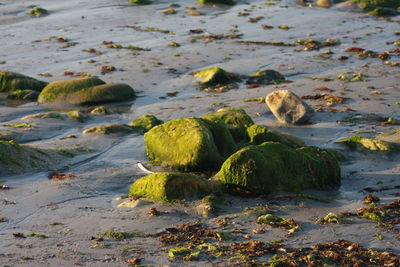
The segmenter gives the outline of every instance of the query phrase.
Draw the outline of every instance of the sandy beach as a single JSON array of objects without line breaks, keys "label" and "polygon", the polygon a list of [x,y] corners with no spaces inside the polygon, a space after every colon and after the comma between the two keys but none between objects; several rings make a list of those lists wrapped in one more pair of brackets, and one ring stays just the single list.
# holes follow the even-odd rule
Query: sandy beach
[{"label": "sandy beach", "polygon": [[[215,243],[251,241],[274,242],[290,248],[308,247],[341,239],[359,243],[363,248],[400,255],[400,227],[398,223],[387,229],[366,218],[352,217],[349,224],[316,224],[315,220],[330,213],[353,212],[364,207],[363,198],[371,193],[380,198],[381,206],[400,199],[400,153],[393,153],[352,151],[336,142],[342,138],[357,135],[373,138],[380,134],[399,129],[400,121],[400,67],[384,64],[385,60],[371,57],[361,58],[344,50],[355,46],[380,53],[398,48],[400,17],[379,18],[344,7],[321,8],[311,5],[301,5],[294,0],[271,1],[270,6],[263,1],[239,1],[233,6],[198,6],[195,1],[155,1],[149,5],[134,5],[125,0],[18,1],[4,0],[0,3],[0,69],[20,73],[47,82],[71,78],[86,74],[97,76],[106,82],[124,83],[133,87],[137,95],[135,100],[103,104],[113,113],[105,115],[91,114],[82,122],[67,117],[67,111],[78,109],[85,113],[90,107],[78,107],[67,104],[44,104],[6,99],[6,93],[0,93],[0,136],[7,136],[19,144],[55,152],[47,164],[26,168],[11,166],[0,169],[0,209],[0,266],[126,266],[138,264],[145,266],[229,266],[239,259],[226,255],[217,258],[204,253],[191,262],[172,258],[167,253],[178,245],[160,241],[166,229],[196,222],[215,231],[229,232],[234,237]],[[134,208],[119,207],[133,182],[148,174],[138,167],[138,161],[153,170],[146,156],[143,134],[82,134],[85,129],[106,123],[127,123],[143,115],[153,115],[164,121],[187,117],[198,117],[225,107],[243,108],[255,123],[301,138],[306,145],[343,151],[347,158],[341,165],[341,184],[338,189],[326,191],[310,190],[300,193],[279,192],[255,197],[225,196],[219,210],[207,219],[196,212],[200,199],[181,200],[168,203],[142,201]],[[323,100],[304,99],[316,111],[308,125],[291,125],[279,123],[261,98],[278,89],[289,89],[300,97],[322,93],[315,88],[330,88],[331,93],[344,99],[342,103],[325,106]],[[290,82],[249,88],[244,82],[237,83],[237,88],[221,92],[202,92],[191,72],[215,66],[244,76],[266,68],[278,71]],[[262,226],[255,221],[264,213],[294,219],[301,228],[289,236],[286,229]],[[338,39],[337,45],[306,51],[302,45],[266,45],[265,42],[283,42],[287,44],[310,39],[322,42],[328,39]],[[396,123],[385,123],[375,120],[347,120],[356,115],[376,114],[381,118],[392,118]],[[25,118],[30,115],[50,111],[65,115],[65,119]],[[33,6],[44,8],[49,11],[47,16],[37,17],[26,14]],[[73,174],[73,178],[60,181],[48,179],[51,172]],[[134,46],[142,49],[118,49],[105,47],[110,42],[126,47]],[[131,233],[119,239],[106,236],[106,232]],[[400,52],[390,54],[390,62],[400,62]],[[162,13],[174,3],[176,14]],[[103,72],[102,66],[115,66],[115,71]],[[268,260],[274,253],[250,259]],[[160,213],[155,217],[148,213],[153,207]],[[362,79],[350,81],[357,73],[362,73]],[[194,6],[200,15],[187,14]],[[349,76],[350,80],[339,79],[340,75]],[[247,20],[258,17],[254,23]],[[23,124],[27,127],[12,127]]]}]

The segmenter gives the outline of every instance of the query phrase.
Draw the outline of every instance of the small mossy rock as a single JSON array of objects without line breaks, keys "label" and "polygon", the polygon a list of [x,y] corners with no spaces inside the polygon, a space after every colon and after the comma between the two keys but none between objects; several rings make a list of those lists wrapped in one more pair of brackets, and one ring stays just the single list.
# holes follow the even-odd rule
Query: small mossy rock
[{"label": "small mossy rock", "polygon": [[141,5],[147,5],[152,4],[152,1],[148,0],[129,0],[129,4],[130,3]]},{"label": "small mossy rock", "polygon": [[38,98],[39,92],[37,91],[31,90],[27,90],[27,89],[25,90],[17,90],[9,92],[9,93],[6,98],[8,99],[17,100],[35,100]]},{"label": "small mossy rock", "polygon": [[49,14],[49,11],[43,8],[37,7],[34,8],[26,13],[26,14],[31,15],[38,17],[41,17]]},{"label": "small mossy rock", "polygon": [[377,139],[389,142],[396,143],[400,143],[400,129],[396,129],[398,130],[394,130],[384,133],[380,134],[376,137]]},{"label": "small mossy rock", "polygon": [[211,192],[211,188],[207,180],[201,177],[185,173],[154,173],[136,180],[131,186],[129,192],[129,196],[144,196],[150,199],[160,201],[169,202],[175,199],[183,199],[196,197],[200,197]]},{"label": "small mossy rock", "polygon": [[254,124],[253,120],[251,118],[243,109],[231,108],[223,108],[211,113],[207,113],[200,117],[201,118],[209,121],[216,122],[221,121],[225,123],[229,126],[229,130],[236,142],[241,141],[246,138],[246,128]]},{"label": "small mossy rock", "polygon": [[47,168],[51,166],[56,157],[53,153],[49,151],[45,151],[40,149],[18,144],[13,141],[4,141],[0,140],[0,176],[7,173],[20,173],[31,170],[36,169],[42,169]]},{"label": "small mossy rock", "polygon": [[300,99],[297,95],[292,92],[288,90],[277,90],[272,92],[266,96],[266,103],[269,108],[273,114],[281,123],[296,124],[303,124],[308,122],[311,118],[314,112],[314,110],[306,103]]},{"label": "small mossy rock", "polygon": [[119,123],[113,123],[111,124],[107,124],[95,126],[87,129],[83,131],[83,134],[130,134],[137,133],[137,130],[125,124]]},{"label": "small mossy rock", "polygon": [[248,146],[240,150],[228,158],[223,164],[220,170],[215,177],[221,182],[229,187],[237,188],[256,193],[264,194],[277,191],[283,191],[298,192],[307,189],[326,189],[340,184],[340,169],[339,164],[335,157],[328,151],[315,147],[306,147],[295,149],[289,147],[283,144],[275,142],[267,142],[257,146]]},{"label": "small mossy rock", "polygon": [[0,69],[0,92],[7,92],[21,90],[26,90],[41,91],[47,84],[47,83],[18,73],[6,71],[1,71]]},{"label": "small mossy rock", "polygon": [[158,164],[169,166],[176,169],[189,171],[190,170],[209,170],[218,169],[224,160],[225,151],[219,151],[215,141],[216,139],[225,142],[223,139],[227,132],[217,133],[219,126],[211,127],[208,125],[213,122],[205,122],[204,120],[195,118],[184,118],[182,119],[173,120],[153,128],[144,135],[147,157],[152,161]]},{"label": "small mossy rock", "polygon": [[89,116],[87,114],[83,113],[78,110],[72,110],[67,113],[69,118],[74,119],[72,120],[76,120],[80,122],[84,122],[89,119]]},{"label": "small mossy rock", "polygon": [[398,150],[398,148],[395,144],[380,140],[358,136],[349,136],[351,137],[344,138],[337,141],[335,142],[343,144],[347,146],[351,149],[356,149],[354,150],[365,152],[365,151],[382,152],[389,153],[394,152]]},{"label": "small mossy rock", "polygon": [[230,5],[234,5],[236,4],[235,1],[231,0],[198,0],[197,4],[200,5],[213,5],[217,4]]},{"label": "small mossy rock", "polygon": [[396,0],[350,0],[350,1],[358,3],[358,6],[365,11],[369,12],[370,15],[381,16],[386,16],[397,15],[399,12],[400,5],[400,1]]},{"label": "small mossy rock", "polygon": [[64,102],[77,105],[94,104],[99,104],[108,102],[123,101],[129,100],[135,98],[135,92],[129,85],[123,84],[106,84],[101,79],[94,77],[90,77],[88,78],[82,78],[71,80],[62,80],[53,82],[47,85],[40,94],[38,100],[39,103]]},{"label": "small mossy rock", "polygon": [[212,67],[210,68],[204,69],[197,72],[194,75],[199,82],[200,83],[209,86],[220,84],[220,85],[227,84],[231,83],[232,81],[227,72],[221,68],[217,67]]},{"label": "small mossy rock", "polygon": [[64,120],[66,116],[60,113],[56,112],[45,112],[43,113],[39,113],[25,116],[20,119],[24,120],[31,119],[37,119],[35,118],[42,119],[48,119],[50,118]]},{"label": "small mossy rock", "polygon": [[164,123],[163,121],[158,119],[153,115],[144,115],[146,116],[142,116],[128,123],[129,126],[136,128],[139,132],[144,133],[148,131],[152,128],[156,126]]},{"label": "small mossy rock", "polygon": [[250,75],[247,81],[248,84],[254,83],[259,84],[277,84],[281,83],[285,81],[285,77],[280,73],[274,70],[266,69],[268,70],[262,70],[254,73]]},{"label": "small mossy rock", "polygon": [[271,130],[267,127],[262,125],[255,124],[247,128],[247,134],[249,139],[249,143],[253,145],[258,145],[262,143],[270,141],[273,142],[278,142],[286,145],[293,148],[297,148],[305,146],[305,143],[300,139],[294,136],[287,134],[276,132]]},{"label": "small mossy rock", "polygon": [[107,108],[103,106],[98,106],[100,107],[97,107],[90,111],[91,114],[102,115],[107,115],[112,113],[112,111]]}]

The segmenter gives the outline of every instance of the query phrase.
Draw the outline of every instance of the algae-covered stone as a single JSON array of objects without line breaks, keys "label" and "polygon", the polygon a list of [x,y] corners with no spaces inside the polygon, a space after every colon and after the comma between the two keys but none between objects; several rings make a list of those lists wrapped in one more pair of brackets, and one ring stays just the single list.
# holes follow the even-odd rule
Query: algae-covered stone
[{"label": "algae-covered stone", "polygon": [[129,0],[130,3],[142,5],[147,5],[152,4],[152,1],[148,0]]},{"label": "algae-covered stone", "polygon": [[80,122],[85,122],[88,118],[89,120],[89,116],[86,114],[78,110],[72,110],[67,113],[69,118],[74,119],[72,120],[76,120]]},{"label": "algae-covered stone", "polygon": [[220,85],[227,84],[232,82],[231,78],[229,76],[228,72],[227,72],[221,68],[217,67],[212,67],[210,68],[204,69],[197,72],[194,75],[199,82],[200,83],[209,86],[220,84]]},{"label": "algae-covered stone", "polygon": [[294,149],[282,144],[275,142],[267,142],[257,146],[252,145],[244,148],[235,153],[226,160],[216,176],[222,183],[232,187],[246,190],[251,192],[260,193],[268,193],[276,191],[287,191],[298,192],[307,189],[324,189],[340,184],[340,169],[339,164],[335,157],[328,151],[315,147],[306,147]]},{"label": "algae-covered stone", "polygon": [[198,3],[200,5],[211,5],[218,4],[231,5],[235,5],[235,1],[231,0],[198,0],[197,4]]},{"label": "algae-covered stone", "polygon": [[17,90],[9,92],[8,96],[7,94],[7,99],[22,100],[35,100],[38,98],[39,92],[37,91],[31,90],[27,90],[27,89],[25,90]]},{"label": "algae-covered stone", "polygon": [[95,126],[87,129],[83,131],[83,134],[128,134],[137,133],[138,131],[132,127],[128,125],[120,123],[114,123],[110,124],[107,124]]},{"label": "algae-covered stone", "polygon": [[95,104],[108,102],[123,101],[129,100],[135,98],[135,92],[129,85],[123,84],[106,84],[101,79],[94,77],[87,78],[82,78],[71,80],[62,80],[53,82],[47,85],[40,94],[38,99],[39,103],[65,102],[76,105]]},{"label": "algae-covered stone", "polygon": [[350,1],[358,3],[358,6],[362,9],[369,12],[369,14],[378,16],[382,16],[389,15],[387,16],[395,15],[399,13],[400,3],[400,1],[396,0],[350,0]]},{"label": "algae-covered stone", "polygon": [[98,106],[100,107],[97,107],[90,111],[91,114],[102,115],[107,115],[112,113],[112,111],[107,108],[103,106]]},{"label": "algae-covered stone", "polygon": [[232,135],[236,141],[242,141],[246,136],[246,128],[254,124],[253,120],[251,118],[243,109],[231,108],[222,108],[212,113],[204,114],[201,118],[209,121],[216,122],[221,121],[227,124]]},{"label": "algae-covered stone", "polygon": [[287,134],[276,132],[271,130],[267,127],[262,125],[255,124],[247,128],[247,133],[249,140],[250,144],[257,145],[268,141],[277,142],[284,144],[293,148],[297,148],[305,146],[305,143],[300,139],[294,136]]},{"label": "algae-covered stone", "polygon": [[0,69],[0,92],[7,92],[19,90],[26,90],[41,91],[47,84],[47,83],[21,74],[7,71],[1,71]]},{"label": "algae-covered stone", "polygon": [[51,151],[46,151],[24,145],[20,145],[12,141],[4,141],[0,140],[0,175],[8,173],[19,173],[35,169],[40,169],[50,167],[52,162],[57,158]]},{"label": "algae-covered stone", "polygon": [[60,113],[56,112],[45,112],[43,113],[39,113],[25,116],[20,119],[24,120],[31,119],[37,119],[35,118],[42,119],[48,119],[50,118],[64,120],[66,116]]},{"label": "algae-covered stone", "polygon": [[129,192],[129,196],[145,196],[150,199],[155,200],[168,202],[175,199],[182,199],[196,197],[200,197],[210,192],[211,188],[207,180],[201,177],[190,174],[180,173],[155,173],[144,177],[140,178],[131,185]]},{"label": "algae-covered stone", "polygon": [[162,122],[164,121],[158,119],[153,115],[144,115],[146,116],[142,116],[128,123],[129,126],[136,128],[139,132],[144,133],[148,131],[152,128],[165,122]]},{"label": "algae-covered stone", "polygon": [[262,70],[254,73],[250,75],[247,81],[248,84],[254,83],[259,84],[277,84],[281,83],[285,81],[285,77],[280,73],[274,70],[266,69],[268,70]]},{"label": "algae-covered stone", "polygon": [[279,121],[283,123],[294,124],[303,124],[308,122],[313,115],[314,111],[309,105],[300,99],[297,95],[292,92],[288,90],[277,90],[272,92],[266,96],[266,103],[269,108],[274,115]]},{"label": "algae-covered stone", "polygon": [[345,138],[344,138],[337,141],[335,142],[343,144],[349,147],[349,148],[361,151],[372,151],[379,152],[377,151],[385,152],[389,153],[398,150],[398,148],[395,144],[380,140],[358,136],[353,136]]},{"label": "algae-covered stone", "polygon": [[[227,147],[226,144],[230,144],[235,145],[228,130],[221,125],[195,118],[184,118],[182,119],[173,120],[153,128],[144,135],[146,149],[146,153],[149,159],[156,163],[183,170],[210,170],[219,168],[226,156],[234,151],[237,147]],[[217,146],[216,140],[219,141]]]}]

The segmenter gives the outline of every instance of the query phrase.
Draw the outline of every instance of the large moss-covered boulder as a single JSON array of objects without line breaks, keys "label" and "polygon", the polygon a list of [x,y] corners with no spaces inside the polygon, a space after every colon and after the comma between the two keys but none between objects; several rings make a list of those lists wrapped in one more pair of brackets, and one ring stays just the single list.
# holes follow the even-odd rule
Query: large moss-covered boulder
[{"label": "large moss-covered boulder", "polygon": [[175,199],[182,199],[203,196],[211,192],[212,188],[206,179],[191,174],[183,173],[156,173],[140,178],[133,183],[130,188],[129,193],[130,196],[144,196],[150,199],[160,201],[168,202]]},{"label": "large moss-covered boulder", "polygon": [[216,112],[204,114],[201,118],[210,121],[216,122],[221,121],[227,124],[232,135],[237,142],[242,141],[246,136],[246,128],[254,124],[253,120],[251,118],[243,109],[233,108],[223,108],[216,111]]},{"label": "large moss-covered boulder", "polygon": [[162,122],[164,121],[158,119],[153,115],[144,115],[146,116],[142,116],[128,123],[128,125],[137,129],[138,131],[139,132],[144,133],[148,131],[152,128],[165,122]]},{"label": "large moss-covered boulder", "polygon": [[108,102],[123,101],[129,100],[135,98],[135,92],[129,85],[116,83],[107,84],[99,78],[93,77],[88,78],[82,78],[71,80],[61,80],[49,83],[39,95],[38,102],[41,103],[64,102],[77,105],[96,104]]},{"label": "large moss-covered boulder", "polygon": [[257,145],[268,141],[277,142],[284,144],[293,148],[297,148],[305,146],[305,143],[300,139],[296,137],[291,135],[270,130],[268,127],[261,125],[255,124],[249,127],[248,127],[246,131],[248,136],[249,142],[250,144]]},{"label": "large moss-covered boulder", "polygon": [[172,167],[181,170],[209,170],[218,169],[222,163],[224,159],[236,150],[235,144],[226,125],[211,122],[196,118],[185,118],[181,119],[173,120],[153,128],[144,135],[147,157],[152,161],[158,164]]},{"label": "large moss-covered boulder", "polygon": [[239,150],[227,159],[222,166],[216,177],[221,182],[230,187],[241,189],[252,192],[264,194],[276,191],[285,191],[298,192],[307,189],[326,189],[340,184],[340,169],[339,164],[335,157],[328,151],[315,147],[306,147],[295,149],[289,147],[283,144],[275,142],[267,142],[257,146],[252,145]]},{"label": "large moss-covered boulder", "polygon": [[0,69],[0,92],[9,92],[19,90],[26,90],[41,91],[47,84],[46,82],[35,79],[18,73],[6,71],[1,71]]},{"label": "large moss-covered boulder", "polygon": [[251,74],[248,78],[247,83],[250,84],[254,83],[259,84],[277,84],[281,83],[285,81],[285,77],[280,73],[274,70],[268,69],[264,70],[262,70]]},{"label": "large moss-covered boulder", "polygon": [[231,0],[198,0],[197,4],[198,3],[200,5],[211,5],[218,4],[231,5],[235,5],[235,1]]},{"label": "large moss-covered boulder", "polygon": [[388,142],[381,140],[359,136],[349,136],[351,137],[344,138],[337,141],[335,142],[345,145],[351,149],[354,149],[358,151],[365,152],[379,152],[390,153],[398,150],[398,146],[396,144]]},{"label": "large moss-covered boulder", "polygon": [[223,68],[216,67],[212,67],[210,68],[204,69],[197,72],[194,75],[198,81],[200,83],[207,86],[211,86],[219,84],[221,85],[231,83],[232,79],[230,78],[229,73],[222,69]]}]

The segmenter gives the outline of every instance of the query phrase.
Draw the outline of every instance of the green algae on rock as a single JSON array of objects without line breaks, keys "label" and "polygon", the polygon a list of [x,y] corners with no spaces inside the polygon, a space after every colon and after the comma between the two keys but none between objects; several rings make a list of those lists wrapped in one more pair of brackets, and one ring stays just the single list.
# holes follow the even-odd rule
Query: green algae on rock
[{"label": "green algae on rock", "polygon": [[141,5],[147,5],[152,4],[152,1],[148,0],[129,0],[129,4],[130,3]]},{"label": "green algae on rock", "polygon": [[221,121],[225,123],[229,126],[229,130],[234,138],[237,142],[241,141],[246,138],[246,128],[254,124],[253,120],[251,118],[243,109],[233,108],[223,108],[211,113],[207,113],[200,117],[201,118],[209,121],[216,122]]},{"label": "green algae on rock", "polygon": [[257,146],[252,145],[244,148],[238,151],[227,159],[223,164],[219,172],[215,177],[224,184],[230,187],[241,189],[252,192],[264,194],[276,191],[285,191],[298,192],[307,189],[325,189],[340,184],[340,169],[339,164],[335,157],[328,151],[315,147],[306,147],[294,149],[282,144],[275,142],[267,142]]},{"label": "green algae on rock", "polygon": [[4,141],[0,140],[0,174],[9,173],[20,173],[26,170],[35,169],[39,169],[49,167],[52,160],[54,160],[54,155],[49,151],[44,151],[40,149],[35,148],[23,145],[20,145],[13,141]]},{"label": "green algae on rock", "polygon": [[39,118],[40,119],[46,119],[51,118],[63,120],[65,119],[65,115],[62,114],[57,112],[45,112],[43,113],[39,113],[25,116],[21,118],[22,120],[33,119]]},{"label": "green algae on rock", "polygon": [[395,129],[397,130],[394,130],[377,135],[377,137],[375,138],[389,142],[396,143],[400,143],[400,129]]},{"label": "green algae on rock", "polygon": [[88,118],[89,120],[89,116],[87,114],[83,113],[78,110],[72,110],[67,113],[69,118],[74,119],[72,120],[76,120],[80,122],[85,122]]},{"label": "green algae on rock", "polygon": [[254,84],[252,83],[259,84],[266,84],[264,85],[273,84],[277,84],[281,83],[285,81],[285,77],[280,73],[274,70],[266,69],[267,70],[263,70],[253,73],[248,77],[247,84]]},{"label": "green algae on rock", "polygon": [[71,80],[61,80],[49,83],[40,94],[38,100],[39,103],[66,102],[72,104],[79,105],[103,103],[107,102],[124,101],[136,98],[135,97],[135,92],[129,85],[113,83],[107,84],[99,78],[93,77],[82,78]]},{"label": "green algae on rock", "polygon": [[19,90],[10,91],[8,95],[7,94],[7,99],[24,100],[36,100],[38,97],[39,93],[38,91],[30,90],[27,89],[23,90],[17,89]]},{"label": "green algae on rock", "polygon": [[364,152],[365,151],[383,152],[390,153],[398,150],[398,148],[395,144],[380,140],[358,136],[349,136],[351,137],[344,138],[337,141],[336,142],[336,143],[340,143],[345,145],[352,149],[353,149]]},{"label": "green algae on rock", "polygon": [[210,68],[204,69],[197,72],[194,75],[199,82],[200,83],[207,86],[211,86],[219,84],[220,85],[228,84],[232,82],[232,80],[229,75],[230,74],[221,68],[217,67],[212,67]]},{"label": "green algae on rock", "polygon": [[49,14],[49,11],[43,8],[37,7],[36,7],[31,10],[27,12],[26,13],[26,14],[31,15],[38,17],[41,17]]},{"label": "green algae on rock", "polygon": [[102,115],[107,115],[112,113],[112,111],[107,108],[103,106],[99,106],[90,111],[91,114]]},{"label": "green algae on rock", "polygon": [[370,15],[379,16],[390,16],[399,14],[400,2],[400,1],[396,0],[350,0],[350,1],[358,3],[358,6],[362,9],[369,12]]},{"label": "green algae on rock", "polygon": [[136,180],[131,186],[129,192],[129,196],[144,196],[150,199],[160,201],[169,202],[175,199],[181,199],[204,196],[206,194],[211,192],[211,187],[206,179],[195,175],[183,173],[154,173]]},{"label": "green algae on rock", "polygon": [[305,143],[300,139],[296,137],[291,135],[273,131],[267,127],[262,125],[255,124],[249,127],[248,127],[246,131],[249,139],[250,144],[254,145],[258,145],[267,141],[278,142],[284,144],[293,148],[297,148],[305,146]]},{"label": "green algae on rock", "polygon": [[197,3],[199,5],[210,5],[219,4],[230,5],[234,5],[236,4],[235,1],[231,0],[198,0]]},{"label": "green algae on rock", "polygon": [[209,170],[218,169],[225,158],[235,151],[236,147],[226,126],[196,118],[185,118],[181,119],[173,120],[153,128],[144,135],[147,156],[152,162],[181,170]]},{"label": "green algae on rock", "polygon": [[153,115],[144,115],[146,116],[142,116],[128,123],[128,125],[137,129],[138,131],[139,132],[144,133],[148,131],[152,128],[165,122],[162,122],[164,121],[158,119]]},{"label": "green algae on rock", "polygon": [[102,125],[94,126],[83,131],[83,134],[110,134],[131,134],[139,132],[134,128],[128,125],[120,123],[113,123],[111,124],[106,124]]},{"label": "green algae on rock", "polygon": [[47,84],[46,82],[35,79],[18,73],[0,70],[0,92],[8,92],[20,90],[26,90],[41,91]]}]

